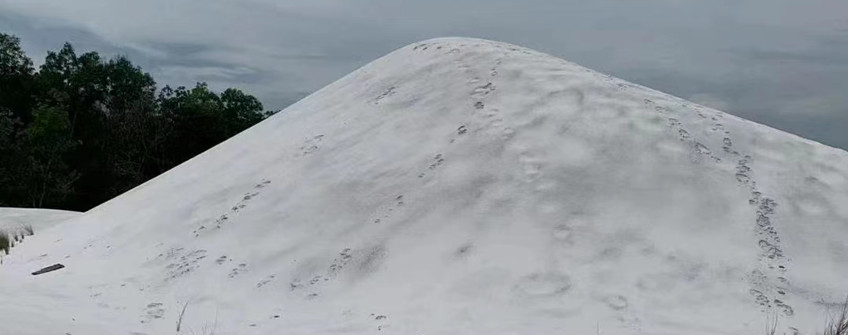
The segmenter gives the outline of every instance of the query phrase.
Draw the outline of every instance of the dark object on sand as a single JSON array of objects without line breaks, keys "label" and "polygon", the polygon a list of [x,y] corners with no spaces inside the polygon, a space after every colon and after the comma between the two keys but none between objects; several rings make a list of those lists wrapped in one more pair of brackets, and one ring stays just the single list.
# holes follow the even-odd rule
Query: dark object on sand
[{"label": "dark object on sand", "polygon": [[38,275],[58,270],[64,268],[64,265],[60,264],[55,264],[50,266],[49,266],[32,273],[32,275]]}]

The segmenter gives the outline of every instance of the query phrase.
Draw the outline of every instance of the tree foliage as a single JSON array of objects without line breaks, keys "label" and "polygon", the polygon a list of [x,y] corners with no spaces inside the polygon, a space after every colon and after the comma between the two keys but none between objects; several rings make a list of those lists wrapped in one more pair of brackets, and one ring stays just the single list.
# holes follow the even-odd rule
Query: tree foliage
[{"label": "tree foliage", "polygon": [[34,70],[32,61],[27,57],[20,46],[20,40],[16,37],[4,34],[0,34],[0,111],[7,113],[12,113],[11,118],[21,119],[26,122],[30,121],[28,112],[31,108],[34,102],[34,97],[32,93],[34,81]]},{"label": "tree foliage", "polygon": [[105,60],[96,52],[77,53],[71,44],[67,43],[58,51],[50,51],[37,71],[20,46],[20,40],[13,36],[0,33],[0,206],[39,207],[86,210],[134,187],[227,139],[269,116],[258,99],[237,89],[230,88],[218,94],[202,82],[191,88],[166,86],[158,91],[153,77],[124,57]]}]

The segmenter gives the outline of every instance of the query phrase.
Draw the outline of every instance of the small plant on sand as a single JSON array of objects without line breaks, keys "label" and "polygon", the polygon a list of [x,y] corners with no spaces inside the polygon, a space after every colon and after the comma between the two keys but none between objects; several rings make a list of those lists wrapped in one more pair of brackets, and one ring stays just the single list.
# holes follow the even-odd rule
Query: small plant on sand
[{"label": "small plant on sand", "polygon": [[[842,303],[840,308],[835,315],[828,316],[828,320],[826,321],[824,330],[816,334],[819,335],[848,335],[848,298]],[[767,318],[765,331],[765,335],[776,335],[777,333],[778,323],[777,316]]]},{"label": "small plant on sand", "polygon": [[0,230],[0,255],[8,255],[12,247],[22,242],[26,236],[34,236],[34,231],[31,225],[23,225],[18,229],[8,229]]},{"label": "small plant on sand", "polygon": [[836,316],[832,317],[827,323],[823,332],[822,335],[848,335],[848,298],[842,305],[841,309]]},{"label": "small plant on sand", "polygon": [[9,236],[6,232],[0,231],[0,255],[4,253],[8,255],[10,249],[12,245],[12,242]]}]

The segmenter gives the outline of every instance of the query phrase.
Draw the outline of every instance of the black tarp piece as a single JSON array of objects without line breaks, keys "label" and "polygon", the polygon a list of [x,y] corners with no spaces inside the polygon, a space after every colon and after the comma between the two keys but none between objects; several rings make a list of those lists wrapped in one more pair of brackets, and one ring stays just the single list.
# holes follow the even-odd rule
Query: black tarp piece
[{"label": "black tarp piece", "polygon": [[49,266],[32,273],[32,275],[38,275],[58,270],[64,268],[64,265],[60,264],[55,264],[50,266]]}]

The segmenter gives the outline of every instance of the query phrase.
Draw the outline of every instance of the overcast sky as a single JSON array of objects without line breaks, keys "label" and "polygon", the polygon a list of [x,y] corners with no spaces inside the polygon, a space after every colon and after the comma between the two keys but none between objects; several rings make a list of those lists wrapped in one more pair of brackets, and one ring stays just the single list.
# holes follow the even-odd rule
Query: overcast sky
[{"label": "overcast sky", "polygon": [[106,55],[125,54],[155,77],[159,84],[188,85],[204,80],[214,88],[239,87],[259,97],[269,110],[282,108],[378,57],[417,40],[443,36],[470,36],[504,41],[543,51],[594,69],[831,145],[848,150],[848,0],[447,0],[169,0],[0,0],[0,30],[23,38],[23,46],[36,63],[42,62],[47,50],[57,50],[65,40],[72,42],[78,51],[96,51]]}]

